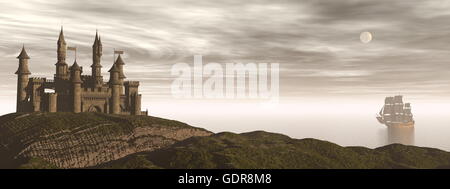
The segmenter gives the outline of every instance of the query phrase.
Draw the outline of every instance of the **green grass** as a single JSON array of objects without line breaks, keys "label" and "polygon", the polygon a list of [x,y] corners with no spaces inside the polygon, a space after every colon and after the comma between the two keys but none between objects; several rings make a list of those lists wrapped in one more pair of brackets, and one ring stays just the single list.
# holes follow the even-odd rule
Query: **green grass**
[{"label": "green grass", "polygon": [[33,158],[27,159],[25,162],[18,166],[19,169],[58,169],[58,167],[57,166],[50,163],[40,158],[34,157]]},{"label": "green grass", "polygon": [[132,155],[124,158],[119,161],[110,162],[108,165],[122,166],[122,168],[133,168],[127,166],[127,162],[134,162],[138,156],[142,162],[144,158],[153,165],[163,168],[208,168],[269,169],[269,168],[280,169],[300,169],[337,168],[341,169],[354,168],[360,169],[381,168],[444,168],[450,166],[450,153],[442,151],[437,149],[408,146],[397,144],[389,145],[381,148],[373,149],[361,147],[343,147],[329,142],[313,139],[293,139],[283,135],[259,131],[247,133],[239,134],[230,133],[226,132],[207,137],[193,137],[184,141],[179,142],[171,146],[152,152],[140,153],[139,156]]},{"label": "green grass", "polygon": [[[134,169],[181,168],[212,168],[273,169],[334,168],[356,168],[360,169],[379,168],[450,168],[450,153],[438,149],[409,146],[395,144],[373,149],[361,147],[344,147],[325,141],[313,139],[293,139],[284,135],[259,131],[239,134],[225,132],[206,137],[192,137],[167,147],[150,152],[143,152],[135,154],[94,167],[97,168]],[[58,138],[68,133],[75,133],[89,128],[91,132],[108,135],[113,134],[127,134],[137,127],[160,127],[193,128],[189,125],[177,121],[147,116],[124,116],[95,113],[81,113],[77,114],[60,112],[58,113],[34,113],[28,114],[18,113],[8,114],[0,117],[0,167],[27,168],[58,168],[41,158],[33,158],[16,160],[15,156],[29,143],[39,141],[42,137],[49,138]]]},{"label": "green grass", "polygon": [[29,113],[31,114],[18,113],[8,114],[0,117],[0,130],[4,132],[0,135],[11,135],[24,133],[31,133],[38,132],[35,134],[51,134],[59,131],[68,130],[76,128],[86,128],[97,126],[101,124],[109,124],[108,129],[104,132],[110,132],[125,133],[130,132],[133,128],[143,126],[148,126],[153,124],[176,127],[192,127],[181,122],[149,116],[138,116],[114,115],[99,113],[80,113],[58,112],[56,113]]},{"label": "green grass", "polygon": [[[95,133],[95,136],[115,136],[131,134],[136,127],[150,127],[157,128],[161,127],[178,129],[187,128],[196,128],[181,122],[149,116],[115,115],[99,113],[71,113],[67,112],[47,113],[38,113],[13,113],[1,116],[0,121],[0,168],[11,168],[19,166],[23,161],[27,161],[25,167],[31,167],[42,162],[34,159],[26,160],[16,158],[17,155],[30,144],[45,140],[57,139],[62,140],[66,138],[69,140],[70,136],[83,136],[89,134]],[[89,131],[87,132],[78,133],[81,131]],[[198,127],[197,129],[207,131]]]},{"label": "green grass", "polygon": [[115,161],[113,162],[115,163],[106,163],[100,166],[101,168],[106,169],[160,169],[161,167],[155,165],[150,161],[145,158],[145,155],[140,155],[136,154],[133,158],[129,159],[122,159]]}]

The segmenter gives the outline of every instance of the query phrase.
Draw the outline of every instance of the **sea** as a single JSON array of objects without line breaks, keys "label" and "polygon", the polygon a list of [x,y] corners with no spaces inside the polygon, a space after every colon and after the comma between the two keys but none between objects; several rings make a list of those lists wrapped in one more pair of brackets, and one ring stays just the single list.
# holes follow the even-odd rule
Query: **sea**
[{"label": "sea", "polygon": [[412,112],[414,116],[415,124],[413,128],[390,128],[377,122],[376,115],[383,105],[383,99],[370,101],[354,101],[349,102],[341,101],[297,101],[286,103],[271,104],[249,103],[213,103],[193,102],[181,103],[177,102],[153,103],[149,110],[150,114],[160,117],[178,120],[197,127],[201,127],[214,132],[229,132],[240,133],[261,130],[283,134],[297,139],[310,138],[329,141],[342,146],[362,146],[370,148],[375,148],[394,143],[434,148],[450,151],[450,117],[449,104],[436,102],[412,102]]}]

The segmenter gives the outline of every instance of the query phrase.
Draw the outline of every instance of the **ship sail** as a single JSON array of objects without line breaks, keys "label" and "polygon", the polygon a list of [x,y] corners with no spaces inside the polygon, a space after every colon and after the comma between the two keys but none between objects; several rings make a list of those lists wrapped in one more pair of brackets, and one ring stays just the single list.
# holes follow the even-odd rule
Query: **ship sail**
[{"label": "ship sail", "polygon": [[393,106],[394,101],[393,97],[386,97],[385,100],[385,104],[383,109],[383,113],[382,116],[385,123],[388,124],[392,122],[393,120],[394,106]]},{"label": "ship sail", "polygon": [[409,122],[413,121],[413,116],[411,112],[411,107],[410,103],[405,103],[404,110],[404,122]]},{"label": "ship sail", "polygon": [[376,117],[378,121],[382,124],[385,124],[384,119],[383,121],[382,117]]},{"label": "ship sail", "polygon": [[394,126],[392,125],[403,126],[412,126],[414,125],[414,121],[413,116],[411,112],[411,107],[410,103],[403,103],[403,100],[401,95],[396,95],[398,96],[390,97],[386,97],[385,99],[385,103],[384,105],[376,117],[379,122],[388,126]]},{"label": "ship sail", "polygon": [[399,96],[394,96],[394,108],[393,121],[398,122],[403,122],[404,118],[404,112],[403,108],[404,104],[403,103],[402,96],[398,95]]},{"label": "ship sail", "polygon": [[382,115],[384,108],[385,107],[382,107],[376,118],[377,118],[378,121],[383,124],[385,123]]}]

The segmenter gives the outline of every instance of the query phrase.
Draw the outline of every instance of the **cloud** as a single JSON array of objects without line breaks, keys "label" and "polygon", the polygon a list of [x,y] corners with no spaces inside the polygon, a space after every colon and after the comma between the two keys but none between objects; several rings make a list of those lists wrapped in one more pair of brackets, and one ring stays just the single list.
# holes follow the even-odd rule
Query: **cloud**
[{"label": "cloud", "polygon": [[[221,63],[234,62],[278,62],[282,71],[280,74],[281,94],[293,97],[299,95],[321,95],[341,93],[351,95],[378,93],[391,93],[396,87],[407,88],[417,93],[443,94],[449,86],[446,81],[450,64],[445,63],[450,59],[447,47],[450,42],[450,25],[446,23],[450,18],[450,1],[353,0],[331,1],[326,0],[244,1],[233,0],[227,1],[200,1],[196,0],[150,1],[139,0],[135,1],[118,0],[114,1],[81,1],[20,0],[12,2],[0,2],[0,72],[0,79],[11,82],[2,86],[2,90],[15,90],[14,74],[17,64],[15,57],[24,42],[31,57],[30,68],[34,75],[51,77],[54,71],[56,41],[60,25],[64,25],[67,43],[78,47],[79,51],[78,63],[87,68],[91,63],[91,47],[96,28],[99,30],[104,47],[104,53],[102,62],[104,75],[112,63],[112,52],[114,48],[125,50],[126,74],[129,79],[142,80],[141,85],[149,96],[161,96],[168,95],[170,82],[170,66],[179,62],[192,63],[193,55],[200,54],[204,56],[204,62],[217,62]],[[372,31],[375,40],[368,44],[363,44],[358,40],[361,31]],[[73,60],[73,55],[69,54],[69,65]],[[89,74],[89,69],[85,69],[85,74]]]}]

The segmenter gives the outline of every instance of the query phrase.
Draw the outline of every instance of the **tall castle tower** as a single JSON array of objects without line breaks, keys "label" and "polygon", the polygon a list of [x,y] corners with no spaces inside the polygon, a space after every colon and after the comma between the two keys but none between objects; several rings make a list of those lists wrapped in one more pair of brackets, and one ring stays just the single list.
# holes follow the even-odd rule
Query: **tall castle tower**
[{"label": "tall castle tower", "polygon": [[[119,79],[122,84],[123,84],[125,78],[126,78],[124,74],[123,67],[125,64],[120,54],[119,55],[116,61],[115,62],[115,66],[116,64],[118,71],[119,69]],[[119,90],[120,94],[123,94],[124,93],[123,89],[125,88],[122,86],[120,86]]]},{"label": "tall castle tower", "polygon": [[147,115],[147,112],[141,111],[141,94],[138,93],[139,81],[125,81],[125,77],[123,65],[125,64],[120,54],[113,64],[110,70],[110,78],[108,83],[104,83],[101,71],[102,43],[97,31],[94,42],[92,46],[92,53],[91,75],[82,75],[83,71],[83,67],[78,64],[76,57],[74,62],[69,69],[66,60],[67,50],[76,50],[76,48],[68,47],[64,36],[63,29],[61,26],[57,44],[57,55],[56,72],[53,79],[34,77],[29,77],[30,73],[28,66],[28,61],[30,58],[23,47],[18,57],[19,61],[19,66],[16,72],[18,77],[17,90],[17,112],[72,112],[76,113],[83,112],[97,112],[126,115]]},{"label": "tall castle tower", "polygon": [[67,80],[68,78],[68,66],[66,62],[66,57],[67,45],[65,40],[64,38],[63,29],[61,26],[61,29],[57,43],[57,59],[56,68],[55,81],[60,80]]},{"label": "tall castle tower", "polygon": [[93,57],[93,62],[91,66],[93,81],[93,83],[95,87],[99,87],[103,85],[103,77],[101,74],[101,69],[102,67],[100,63],[102,54],[102,44],[101,39],[98,35],[98,32],[96,32],[94,43],[92,47]]},{"label": "tall castle tower", "polygon": [[78,113],[81,112],[81,85],[82,81],[81,79],[82,67],[80,67],[77,63],[76,58],[73,64],[70,68],[71,76],[72,87],[73,105],[73,111],[74,113]]},{"label": "tall castle tower", "polygon": [[17,59],[19,59],[19,67],[17,71],[14,73],[18,75],[17,92],[17,98],[16,111],[19,112],[26,112],[29,104],[28,103],[27,87],[28,87],[29,78],[28,78],[31,73],[29,70],[28,65],[28,61],[30,58],[26,52],[24,45]]},{"label": "tall castle tower", "polygon": [[119,114],[120,112],[120,88],[123,84],[120,79],[120,71],[115,63],[114,63],[111,69],[109,70],[110,74],[110,78],[109,83],[111,90],[111,109],[110,113],[115,114]]}]

